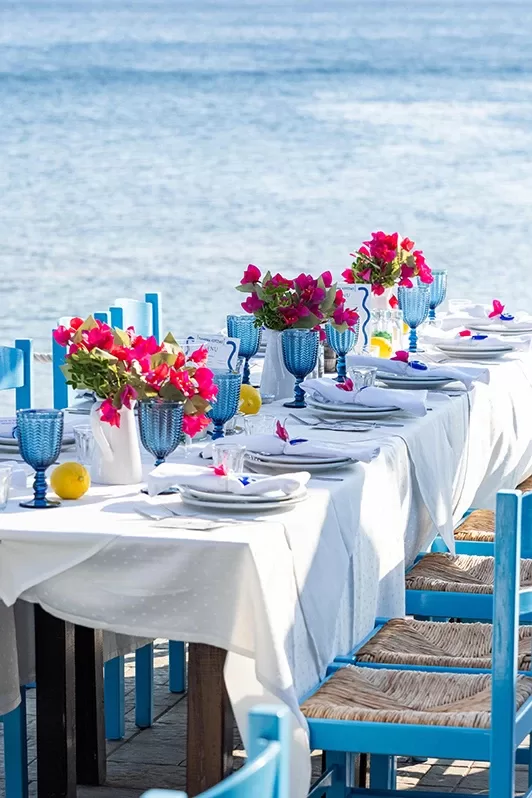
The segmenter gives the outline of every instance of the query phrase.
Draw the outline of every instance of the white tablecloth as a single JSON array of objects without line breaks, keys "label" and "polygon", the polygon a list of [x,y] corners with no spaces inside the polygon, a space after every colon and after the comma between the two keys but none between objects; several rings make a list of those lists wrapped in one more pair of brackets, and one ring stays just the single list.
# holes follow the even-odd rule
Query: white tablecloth
[{"label": "white tablecloth", "polygon": [[[378,439],[382,454],[372,463],[333,473],[343,482],[310,481],[310,499],[286,512],[261,517],[262,521],[201,532],[161,528],[135,514],[133,503],[147,500],[138,494],[138,487],[94,487],[84,500],[49,511],[23,511],[14,500],[0,517],[0,596],[9,606],[19,597],[40,604],[55,615],[84,625],[130,634],[207,643],[227,649],[226,681],[241,730],[247,709],[260,698],[283,700],[293,711],[295,736],[294,781],[291,796],[306,794],[309,760],[305,724],[298,711],[298,701],[324,674],[327,663],[350,648],[371,629],[376,615],[400,616],[404,611],[404,568],[431,541],[437,529],[446,535],[470,505],[492,506],[496,489],[514,486],[532,472],[532,360],[522,357],[490,365],[491,383],[450,398],[445,393],[429,395],[430,412],[423,419],[404,419],[403,428],[384,427],[352,436],[357,440]],[[305,430],[304,436],[344,441],[346,433]],[[288,426],[302,436],[303,428],[289,419]],[[165,504],[179,500],[172,497],[161,497],[153,501]],[[281,420],[289,412],[279,406]]]}]

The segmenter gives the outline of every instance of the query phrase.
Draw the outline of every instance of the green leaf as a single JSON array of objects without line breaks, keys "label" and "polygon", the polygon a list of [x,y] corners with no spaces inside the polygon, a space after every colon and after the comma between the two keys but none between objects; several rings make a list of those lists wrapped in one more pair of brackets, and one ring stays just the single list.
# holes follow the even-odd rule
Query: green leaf
[{"label": "green leaf", "polygon": [[167,383],[160,389],[159,396],[163,399],[168,401],[179,402],[184,402],[185,398],[184,394],[175,386],[171,383]]},{"label": "green leaf", "polygon": [[120,346],[129,347],[131,342],[128,334],[124,331],[114,327],[113,332],[114,345]]},{"label": "green leaf", "polygon": [[334,302],[336,293],[336,284],[327,289],[325,298],[320,305],[320,309],[323,313],[327,315],[331,311],[334,306]]},{"label": "green leaf", "polygon": [[257,287],[257,285],[253,283],[245,283],[247,284],[242,284],[235,286],[236,290],[246,293],[254,293]]},{"label": "green leaf", "polygon": [[178,347],[178,343],[177,341],[171,332],[168,332],[165,338],[164,339],[163,343],[173,345],[177,345]]}]

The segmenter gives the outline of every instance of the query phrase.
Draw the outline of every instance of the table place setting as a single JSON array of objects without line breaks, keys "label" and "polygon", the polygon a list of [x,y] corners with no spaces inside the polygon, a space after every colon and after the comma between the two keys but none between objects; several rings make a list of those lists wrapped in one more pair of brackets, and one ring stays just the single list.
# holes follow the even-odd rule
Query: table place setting
[{"label": "table place setting", "polygon": [[451,300],[450,305],[450,312],[441,317],[441,330],[449,331],[464,327],[476,332],[486,332],[511,336],[523,333],[532,333],[532,315],[522,311],[513,314],[508,312],[500,300],[494,299],[491,305],[470,302],[469,300]]},{"label": "table place setting", "polygon": [[[427,412],[426,401],[428,392],[419,390],[414,394],[404,390],[383,388],[373,385],[361,385],[359,388],[353,379],[347,378],[341,383],[329,378],[305,380],[301,385],[307,394],[307,402],[309,408],[318,410],[326,415],[342,416],[356,419],[361,418],[373,418],[392,415],[402,411],[407,412],[414,416],[424,416]],[[355,369],[352,374],[356,380],[357,375]]]},{"label": "table place setting", "polygon": [[358,368],[367,367],[376,369],[376,376],[379,381],[383,382],[391,388],[418,389],[436,390],[446,386],[453,382],[462,384],[466,390],[471,390],[475,381],[489,383],[490,374],[488,369],[471,366],[459,366],[433,364],[429,362],[430,356],[423,354],[414,354],[404,351],[397,351],[393,359],[385,359],[362,355],[349,355],[348,362],[350,368]]}]

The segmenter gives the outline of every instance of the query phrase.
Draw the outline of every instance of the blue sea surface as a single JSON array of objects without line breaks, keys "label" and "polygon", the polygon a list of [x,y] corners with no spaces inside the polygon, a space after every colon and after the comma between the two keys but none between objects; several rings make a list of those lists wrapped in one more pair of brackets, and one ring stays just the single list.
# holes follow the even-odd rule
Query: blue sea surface
[{"label": "blue sea surface", "polygon": [[49,332],[57,317],[103,309],[118,296],[141,296],[146,289],[163,291],[165,325],[180,336],[192,330],[218,330],[240,301],[233,289],[248,262],[289,274],[331,268],[337,276],[349,263],[349,254],[373,229],[398,230],[417,241],[432,266],[450,269],[450,295],[506,300],[509,309],[532,308],[532,226],[532,2],[526,0],[113,0],[0,0],[0,269],[2,306],[0,341],[5,344],[18,335],[32,335],[39,350],[49,352]]}]

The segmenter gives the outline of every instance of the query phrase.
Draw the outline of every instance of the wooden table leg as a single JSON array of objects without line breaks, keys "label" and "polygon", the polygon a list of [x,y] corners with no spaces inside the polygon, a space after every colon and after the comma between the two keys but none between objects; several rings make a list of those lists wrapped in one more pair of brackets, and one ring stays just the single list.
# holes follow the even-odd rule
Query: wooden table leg
[{"label": "wooden table leg", "polygon": [[231,706],[224,683],[223,670],[226,654],[225,650],[202,644],[189,644],[188,708],[187,747],[187,791],[190,796],[195,796],[218,783],[232,770],[232,760],[234,720]]},{"label": "wooden table leg", "polygon": [[103,631],[75,625],[75,672],[76,694],[76,760],[78,784],[96,786],[105,782],[106,770],[105,731],[103,677]]},{"label": "wooden table leg", "polygon": [[75,689],[75,661],[74,650],[75,642],[74,625],[63,621],[47,613],[39,606],[35,607],[36,675],[37,689],[36,693],[38,789],[39,798],[76,798]]}]

